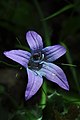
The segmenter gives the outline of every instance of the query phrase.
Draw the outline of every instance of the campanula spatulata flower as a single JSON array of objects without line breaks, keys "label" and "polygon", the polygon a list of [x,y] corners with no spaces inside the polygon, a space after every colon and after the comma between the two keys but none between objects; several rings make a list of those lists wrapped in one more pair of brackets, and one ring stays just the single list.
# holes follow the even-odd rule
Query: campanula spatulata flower
[{"label": "campanula spatulata flower", "polygon": [[5,51],[4,54],[6,56],[14,61],[15,61],[25,67],[27,71],[28,77],[28,82],[25,93],[25,99],[27,100],[31,98],[39,89],[42,86],[43,80],[42,76],[46,77],[49,80],[56,83],[57,84],[62,88],[66,90],[69,90],[69,87],[66,76],[62,69],[56,65],[51,62],[53,62],[57,59],[59,58],[66,53],[66,49],[63,46],[59,45],[50,46],[43,48],[43,44],[42,39],[40,35],[34,31],[28,31],[26,34],[26,39],[28,44],[29,44],[31,51],[31,53],[27,51],[21,50],[17,50]]}]

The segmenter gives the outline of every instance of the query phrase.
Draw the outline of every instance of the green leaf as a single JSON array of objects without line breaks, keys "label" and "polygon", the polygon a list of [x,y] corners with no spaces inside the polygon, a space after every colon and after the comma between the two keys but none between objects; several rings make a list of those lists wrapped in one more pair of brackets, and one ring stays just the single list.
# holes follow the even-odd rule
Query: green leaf
[{"label": "green leaf", "polygon": [[58,11],[47,17],[41,20],[44,20],[42,21],[48,20],[56,16],[69,9],[75,7],[73,6],[75,5],[72,4],[68,5],[64,7]]}]

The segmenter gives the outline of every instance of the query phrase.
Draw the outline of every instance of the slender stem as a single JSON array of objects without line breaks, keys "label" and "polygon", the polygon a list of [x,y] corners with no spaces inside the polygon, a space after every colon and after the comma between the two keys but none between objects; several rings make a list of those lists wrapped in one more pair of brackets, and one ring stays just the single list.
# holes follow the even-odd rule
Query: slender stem
[{"label": "slender stem", "polygon": [[44,109],[46,105],[47,95],[47,85],[45,80],[42,86],[42,97],[40,103],[41,108]]},{"label": "slender stem", "polygon": [[71,67],[77,67],[77,65],[71,64],[60,63],[62,64],[60,65]]}]

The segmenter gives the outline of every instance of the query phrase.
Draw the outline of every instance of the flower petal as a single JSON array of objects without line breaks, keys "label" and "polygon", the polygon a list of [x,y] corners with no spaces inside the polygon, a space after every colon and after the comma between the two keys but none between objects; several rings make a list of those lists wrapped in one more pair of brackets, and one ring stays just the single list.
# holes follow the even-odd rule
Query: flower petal
[{"label": "flower petal", "polygon": [[26,51],[20,50],[12,50],[10,51],[6,51],[5,50],[4,55],[16,62],[20,64],[26,68],[30,58],[31,55],[32,54]]},{"label": "flower petal", "polygon": [[27,68],[28,78],[28,82],[27,87],[25,93],[25,99],[27,100],[31,98],[35,93],[36,95],[36,93],[39,89],[41,86],[43,82],[43,78],[33,71]]},{"label": "flower petal", "polygon": [[42,75],[51,81],[56,83],[61,87],[64,89],[69,90],[69,87],[66,76],[65,75],[65,74],[61,68],[54,64],[50,63],[48,63],[44,62],[43,65],[43,66],[40,71],[41,76]]},{"label": "flower petal", "polygon": [[45,57],[46,61],[50,62],[54,61],[66,53],[66,50],[63,46],[59,45],[56,45],[52,46],[46,47],[42,50],[45,55]]},{"label": "flower petal", "polygon": [[35,52],[37,49],[37,51],[42,49],[43,48],[43,44],[42,39],[40,35],[33,31],[30,31],[26,33],[26,38],[29,45],[31,49],[31,50]]}]

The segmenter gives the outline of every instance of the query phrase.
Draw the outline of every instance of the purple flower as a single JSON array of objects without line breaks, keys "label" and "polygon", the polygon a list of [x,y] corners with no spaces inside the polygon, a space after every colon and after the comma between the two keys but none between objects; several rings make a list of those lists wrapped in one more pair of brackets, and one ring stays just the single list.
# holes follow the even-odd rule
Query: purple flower
[{"label": "purple flower", "polygon": [[69,90],[69,86],[67,80],[67,79],[62,69],[56,65],[52,63],[50,63],[54,61],[66,53],[66,49],[63,46],[59,45],[50,46],[43,48],[43,44],[42,39],[40,35],[33,31],[28,31],[26,34],[26,39],[30,47],[31,51],[31,53],[28,52],[23,50],[13,50],[5,52],[4,51],[4,55],[20,64],[26,68],[28,76],[28,82],[25,93],[25,99],[27,100],[31,98],[39,89],[41,86],[43,82],[43,80],[42,76],[46,77],[49,80],[56,83],[62,88],[68,90]]}]

